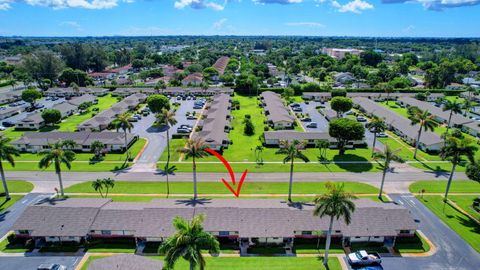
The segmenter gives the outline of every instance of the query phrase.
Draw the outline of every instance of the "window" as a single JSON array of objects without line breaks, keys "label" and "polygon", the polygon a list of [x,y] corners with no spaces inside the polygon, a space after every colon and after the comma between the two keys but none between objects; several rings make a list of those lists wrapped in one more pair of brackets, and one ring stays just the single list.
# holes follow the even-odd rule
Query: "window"
[{"label": "window", "polygon": [[312,231],[303,231],[302,230],[301,235],[312,235]]},{"label": "window", "polygon": [[341,233],[341,230],[335,230],[335,233]]},{"label": "window", "polygon": [[227,231],[220,231],[219,234],[219,236],[229,236],[229,232]]},{"label": "window", "polygon": [[19,234],[29,234],[29,231],[27,230],[19,230]]},{"label": "window", "polygon": [[104,235],[111,235],[111,231],[109,230],[101,230],[101,234]]},{"label": "window", "polygon": [[409,234],[410,232],[410,230],[400,230],[400,234]]}]

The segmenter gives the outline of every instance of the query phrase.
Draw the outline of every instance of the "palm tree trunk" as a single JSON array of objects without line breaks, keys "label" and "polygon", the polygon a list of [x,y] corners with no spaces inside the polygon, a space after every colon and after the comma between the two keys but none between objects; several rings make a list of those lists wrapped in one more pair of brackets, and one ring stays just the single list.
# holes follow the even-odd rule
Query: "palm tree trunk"
[{"label": "palm tree trunk", "polygon": [[169,191],[170,193],[169,186],[169,171],[170,153],[170,146],[169,129],[170,127],[167,123],[167,132],[166,130],[167,136],[167,155],[166,170],[166,175],[167,193],[167,199],[169,196]]},{"label": "palm tree trunk", "polygon": [[382,196],[384,184],[385,179],[388,167],[384,165],[383,173],[382,178],[381,184],[378,197],[380,200],[382,197]]},{"label": "palm tree trunk", "polygon": [[289,202],[293,201],[291,199],[292,190],[293,180],[293,172],[294,164],[294,160],[292,157],[290,167],[290,171],[289,188],[288,200]]},{"label": "palm tree trunk", "polygon": [[4,189],[6,197],[7,202],[9,199],[10,201],[10,196],[6,180],[3,167],[2,161],[0,159],[0,172]]},{"label": "palm tree trunk", "polygon": [[447,199],[449,191],[453,178],[453,177],[457,163],[456,161],[456,157],[453,161],[452,159],[452,169],[448,180],[446,189],[444,197],[444,201],[447,201]]},{"label": "palm tree trunk", "polygon": [[196,169],[196,165],[195,158],[193,155],[193,162],[192,160],[193,168],[193,184],[194,200],[198,199],[197,198],[197,184]]},{"label": "palm tree trunk", "polygon": [[124,130],[124,134],[125,146],[125,151],[127,151],[127,130]]},{"label": "palm tree trunk", "polygon": [[190,270],[195,270],[195,263],[192,261],[190,261],[189,266]]},{"label": "palm tree trunk", "polygon": [[421,125],[418,133],[417,139],[415,143],[415,149],[413,158],[416,159],[417,150],[418,150],[420,142],[420,139],[422,131],[422,127]]},{"label": "palm tree trunk", "polygon": [[374,137],[372,149],[372,157],[375,151],[375,147],[377,138],[377,134],[375,131],[374,136]]},{"label": "palm tree trunk", "polygon": [[55,161],[55,165],[56,173],[58,177],[60,188],[61,195],[63,198],[64,194],[63,183],[61,174],[61,170],[60,165],[58,161]]},{"label": "palm tree trunk", "polygon": [[453,110],[450,111],[450,112],[448,121],[447,126],[446,132],[447,134],[450,127],[452,115],[453,114]]},{"label": "palm tree trunk", "polygon": [[334,216],[331,216],[330,219],[329,229],[327,233],[326,245],[325,246],[325,253],[323,262],[326,267],[328,263],[329,247],[330,249],[331,239],[332,230],[333,226]]}]

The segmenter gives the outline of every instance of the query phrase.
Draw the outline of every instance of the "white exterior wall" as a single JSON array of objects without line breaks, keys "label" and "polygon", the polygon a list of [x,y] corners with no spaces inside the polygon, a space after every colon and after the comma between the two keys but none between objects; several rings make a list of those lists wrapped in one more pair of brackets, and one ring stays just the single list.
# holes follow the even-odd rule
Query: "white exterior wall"
[{"label": "white exterior wall", "polygon": [[45,241],[48,242],[78,242],[78,244],[81,240],[81,237],[77,237],[79,236],[75,237],[45,237]]},{"label": "white exterior wall", "polygon": [[268,238],[258,238],[259,243],[264,244],[281,244],[283,243],[283,239],[282,237],[274,238],[270,237]]},{"label": "white exterior wall", "polygon": [[278,122],[275,122],[274,124],[274,128],[277,129],[281,129],[288,128],[292,127],[292,122],[282,121]]}]

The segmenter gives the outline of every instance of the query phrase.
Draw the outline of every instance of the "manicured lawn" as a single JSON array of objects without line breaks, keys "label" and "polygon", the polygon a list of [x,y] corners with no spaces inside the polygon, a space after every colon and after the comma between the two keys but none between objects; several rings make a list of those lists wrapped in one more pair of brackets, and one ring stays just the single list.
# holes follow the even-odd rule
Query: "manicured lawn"
[{"label": "manicured lawn", "polygon": [[410,238],[405,237],[403,238],[397,238],[395,242],[395,249],[397,252],[404,253],[419,253],[428,252],[430,249],[430,247],[424,238],[420,237],[417,232],[414,237]]},{"label": "manicured lawn", "polygon": [[[319,244],[317,239],[303,239],[299,238],[294,240],[294,252],[298,254],[318,254],[323,256],[325,249],[325,238],[322,239],[321,238]],[[344,250],[341,243],[341,240],[333,238],[332,241],[329,252],[332,254],[343,254]],[[319,245],[317,250],[317,242]]]},{"label": "manicured lawn", "polygon": [[[232,257],[206,257],[206,270],[249,270],[253,269],[258,270],[304,270],[311,269],[320,270],[325,269],[320,259],[316,257]],[[342,269],[337,258],[333,257],[329,257],[329,270],[340,270]],[[180,259],[177,263],[174,269],[179,270],[188,270],[188,265],[187,261]],[[80,270],[87,270],[91,262],[96,259],[103,258],[99,256],[91,256]],[[161,259],[163,257],[155,256],[151,259]]]},{"label": "manicured lawn", "polygon": [[[418,181],[410,185],[409,188],[410,192],[415,193],[419,192],[424,188],[426,193],[444,193],[446,188],[447,181],[431,181],[424,180],[422,181]],[[470,180],[453,180],[450,188],[450,192],[455,193],[480,193],[480,183]]]},{"label": "manicured lawn", "polygon": [[18,201],[24,197],[21,195],[10,195],[11,199],[9,201],[5,201],[5,197],[4,196],[0,196],[0,214],[7,210],[7,209]]},{"label": "manicured lawn", "polygon": [[[34,187],[32,183],[26,181],[20,180],[7,180],[7,185],[10,193],[27,193],[33,190]],[[3,185],[0,185],[0,193],[4,192],[4,190]]]},{"label": "manicured lawn", "polygon": [[423,198],[417,197],[420,201],[444,222],[462,238],[474,248],[478,252],[480,252],[480,226],[469,218],[448,204],[443,203],[443,197],[435,195],[433,196],[423,196]]},{"label": "manicured lawn", "polygon": [[469,214],[476,219],[480,221],[480,213],[475,210],[472,205],[474,199],[480,197],[479,193],[476,195],[449,195],[448,198],[465,211]]},{"label": "manicured lawn", "polygon": [[[110,190],[110,193],[127,194],[166,194],[166,184],[162,182],[135,182],[117,181],[114,188]],[[244,182],[242,189],[242,194],[284,194],[288,193],[288,182]],[[293,186],[293,193],[298,194],[311,194],[324,193],[326,190],[325,183],[319,182],[295,182]],[[197,184],[199,194],[228,194],[231,192],[220,182],[201,182]],[[344,182],[344,187],[346,191],[358,194],[369,194],[378,192],[377,188],[366,184],[355,182]],[[170,190],[171,194],[190,194],[194,188],[192,182],[170,182]],[[83,182],[69,187],[65,189],[66,193],[96,193],[91,186],[91,182]]]}]

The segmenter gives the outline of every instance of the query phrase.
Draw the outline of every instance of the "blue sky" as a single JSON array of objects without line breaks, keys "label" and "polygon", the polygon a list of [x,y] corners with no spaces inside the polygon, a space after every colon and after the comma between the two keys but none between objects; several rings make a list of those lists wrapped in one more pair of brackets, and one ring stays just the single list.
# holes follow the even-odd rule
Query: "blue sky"
[{"label": "blue sky", "polygon": [[155,35],[280,35],[354,36],[382,36],[475,37],[479,37],[480,22],[478,18],[480,11],[480,0],[297,0],[0,0],[0,35],[49,36]]}]

